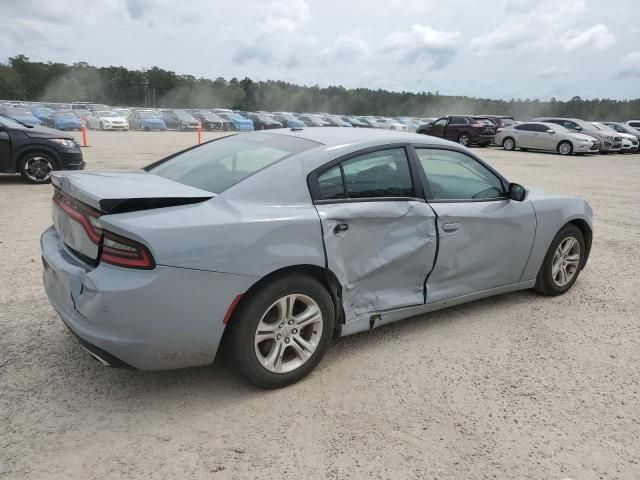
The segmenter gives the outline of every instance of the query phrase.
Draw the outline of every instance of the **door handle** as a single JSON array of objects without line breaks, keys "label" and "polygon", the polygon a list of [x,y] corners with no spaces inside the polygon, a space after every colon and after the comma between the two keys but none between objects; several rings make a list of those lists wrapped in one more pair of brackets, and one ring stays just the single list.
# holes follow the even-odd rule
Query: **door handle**
[{"label": "door handle", "polygon": [[453,232],[457,231],[459,227],[459,223],[446,223],[442,225],[442,230],[446,232]]},{"label": "door handle", "polygon": [[336,225],[333,230],[334,234],[338,234],[338,233],[346,231],[349,229],[349,225],[345,223],[340,223]]}]

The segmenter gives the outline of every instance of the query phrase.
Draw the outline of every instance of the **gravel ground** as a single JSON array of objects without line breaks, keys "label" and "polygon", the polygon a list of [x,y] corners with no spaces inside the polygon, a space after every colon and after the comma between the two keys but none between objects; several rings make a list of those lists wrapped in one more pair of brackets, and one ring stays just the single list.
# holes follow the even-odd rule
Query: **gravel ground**
[{"label": "gravel ground", "polygon": [[[194,478],[328,479],[359,478],[502,479],[640,479],[640,254],[640,154],[561,158],[555,155],[484,149],[477,151],[515,181],[588,198],[594,208],[596,229],[591,259],[572,291],[559,298],[547,298],[528,292],[510,294],[416,318],[336,341],[314,373],[299,384],[274,392],[252,388],[219,362],[210,367],[167,372],[135,372],[104,368],[82,350],[49,306],[42,288],[39,235],[50,223],[51,187],[25,185],[15,176],[0,176],[0,477],[13,479]],[[196,142],[194,133],[89,132],[90,147],[84,150],[89,169],[136,168]]]}]

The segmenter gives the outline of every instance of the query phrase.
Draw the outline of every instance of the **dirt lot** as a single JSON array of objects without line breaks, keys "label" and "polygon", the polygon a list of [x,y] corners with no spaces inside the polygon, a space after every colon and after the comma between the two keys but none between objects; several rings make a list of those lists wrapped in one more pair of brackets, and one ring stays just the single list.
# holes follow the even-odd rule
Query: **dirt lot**
[{"label": "dirt lot", "polygon": [[[17,176],[0,177],[0,478],[15,479],[191,478],[334,479],[348,478],[511,479],[639,479],[640,470],[640,155],[575,157],[485,149],[478,152],[515,181],[584,197],[594,206],[596,230],[590,262],[569,294],[551,299],[528,292],[515,293],[416,318],[335,342],[318,369],[301,383],[279,391],[261,391],[246,384],[224,365],[170,372],[134,372],[104,368],[82,350],[49,306],[42,288],[39,235],[50,223],[51,187],[23,185]],[[193,133],[90,132],[90,147],[84,150],[89,169],[136,168],[195,142]]]}]

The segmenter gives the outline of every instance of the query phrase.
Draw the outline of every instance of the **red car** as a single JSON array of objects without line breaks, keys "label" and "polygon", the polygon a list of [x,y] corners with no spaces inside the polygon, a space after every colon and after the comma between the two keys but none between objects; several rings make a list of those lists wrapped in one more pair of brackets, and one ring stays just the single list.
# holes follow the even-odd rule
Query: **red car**
[{"label": "red car", "polygon": [[464,146],[478,145],[483,146],[489,145],[493,142],[495,134],[495,124],[486,117],[467,115],[462,115],[456,116],[453,115],[440,118],[428,124],[420,126],[417,130],[417,133],[429,135],[454,141]]}]

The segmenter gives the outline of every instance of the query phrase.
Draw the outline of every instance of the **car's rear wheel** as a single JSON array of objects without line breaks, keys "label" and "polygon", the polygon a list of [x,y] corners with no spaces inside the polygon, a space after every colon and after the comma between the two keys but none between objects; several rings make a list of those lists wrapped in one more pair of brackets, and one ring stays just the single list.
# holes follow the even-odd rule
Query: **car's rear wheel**
[{"label": "car's rear wheel", "polygon": [[56,162],[48,154],[41,152],[30,152],[21,158],[19,171],[22,177],[27,183],[36,184],[44,184],[50,182],[50,172],[56,169]]},{"label": "car's rear wheel", "polygon": [[508,137],[503,140],[502,145],[505,150],[510,151],[514,150],[515,148],[515,142],[513,138],[509,137]]},{"label": "car's rear wheel", "polygon": [[314,278],[300,275],[277,278],[261,289],[242,301],[229,324],[229,334],[226,349],[234,365],[242,376],[252,383],[263,388],[279,388],[292,384],[309,374],[325,354],[330,342],[334,327],[334,314],[332,300],[326,288]]},{"label": "car's rear wheel", "polygon": [[550,246],[537,277],[535,286],[535,290],[545,295],[554,296],[562,294],[569,290],[575,282],[582,268],[586,252],[583,234],[578,227],[572,224],[568,224],[559,231]]},{"label": "car's rear wheel", "polygon": [[461,145],[465,146],[469,146],[470,144],[470,136],[466,133],[461,133],[458,138],[458,143]]},{"label": "car's rear wheel", "polygon": [[573,149],[571,142],[567,141],[562,141],[557,145],[557,150],[560,155],[569,155],[572,153]]}]

